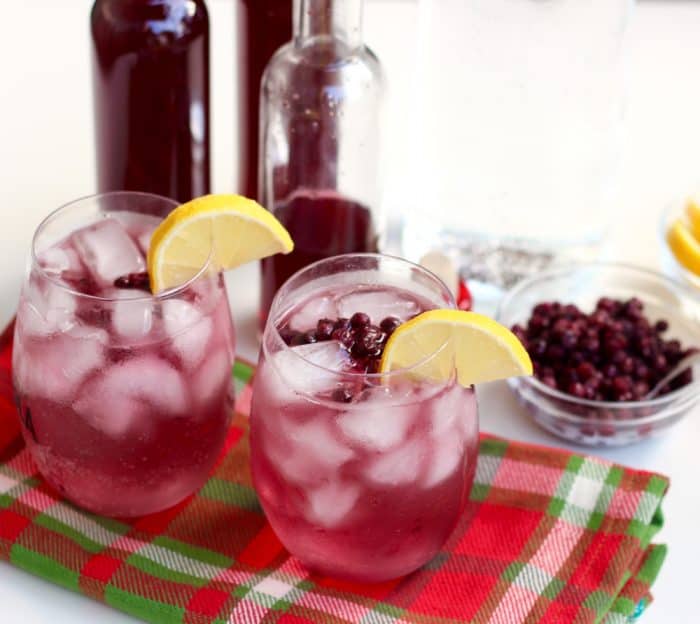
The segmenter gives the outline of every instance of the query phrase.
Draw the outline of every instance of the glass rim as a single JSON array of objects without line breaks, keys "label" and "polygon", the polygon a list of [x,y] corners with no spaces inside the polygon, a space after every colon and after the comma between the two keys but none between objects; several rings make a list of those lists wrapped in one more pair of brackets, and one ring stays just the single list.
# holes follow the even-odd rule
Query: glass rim
[{"label": "glass rim", "polygon": [[[37,247],[38,239],[45,228],[53,222],[62,214],[70,209],[86,203],[104,198],[117,197],[121,196],[147,198],[158,200],[171,205],[173,209],[180,205],[177,201],[170,198],[152,193],[136,191],[111,191],[109,192],[86,195],[61,205],[48,214],[38,225],[32,237],[30,254],[32,267],[42,278],[72,296],[98,302],[112,303],[116,302],[125,303],[140,303],[166,300],[178,296],[209,273],[212,262],[213,249],[210,249],[209,254],[205,262],[194,275],[182,284],[156,294],[150,293],[143,295],[122,298],[88,294],[77,290],[56,278],[56,276],[44,270],[39,261],[37,253]],[[66,237],[73,233],[69,232]]]},{"label": "glass rim", "polygon": [[[450,305],[450,309],[456,309],[456,304],[454,296],[448,287],[440,277],[425,267],[401,257],[388,254],[376,253],[349,253],[324,258],[302,268],[285,281],[276,294],[271,305],[262,341],[262,349],[272,366],[276,367],[268,350],[266,337],[272,328],[275,332],[276,336],[282,346],[281,351],[289,352],[307,365],[340,378],[350,380],[362,378],[372,381],[389,379],[404,376],[424,366],[444,351],[451,341],[447,337],[439,347],[415,364],[410,366],[381,373],[343,372],[327,368],[315,363],[297,352],[284,341],[275,323],[273,314],[286,289],[290,288],[290,284],[295,280],[325,264],[349,259],[386,260],[406,266],[417,271],[429,279],[446,295]],[[454,379],[457,375],[453,375],[450,379]],[[442,382],[442,385],[450,382]],[[377,285],[382,286],[380,281]]]}]

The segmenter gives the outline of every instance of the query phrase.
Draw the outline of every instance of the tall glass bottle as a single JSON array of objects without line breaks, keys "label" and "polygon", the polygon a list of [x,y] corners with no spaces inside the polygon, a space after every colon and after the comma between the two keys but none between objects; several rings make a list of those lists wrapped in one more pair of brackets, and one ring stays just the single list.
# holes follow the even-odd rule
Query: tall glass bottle
[{"label": "tall glass bottle", "polygon": [[117,190],[143,191],[167,196],[182,202],[210,192],[209,65],[209,20],[204,0],[96,0],[92,8],[91,22],[98,181],[98,192]]},{"label": "tall glass bottle", "polygon": [[377,57],[363,44],[362,33],[363,0],[294,0],[294,37],[275,54],[266,68],[261,87],[259,199],[288,229],[295,243],[293,254],[265,259],[262,264],[262,286],[261,317],[266,317],[272,299],[279,286],[296,271],[311,262],[342,253],[376,251],[381,228],[378,212],[381,192],[380,165],[380,113],[383,91],[382,73]]},{"label": "tall glass bottle", "polygon": [[292,37],[292,0],[238,0],[237,9],[239,74],[240,78],[238,84],[239,108],[239,130],[240,140],[239,168],[241,192],[248,197],[257,197],[258,185],[260,85],[265,67],[274,53]]}]

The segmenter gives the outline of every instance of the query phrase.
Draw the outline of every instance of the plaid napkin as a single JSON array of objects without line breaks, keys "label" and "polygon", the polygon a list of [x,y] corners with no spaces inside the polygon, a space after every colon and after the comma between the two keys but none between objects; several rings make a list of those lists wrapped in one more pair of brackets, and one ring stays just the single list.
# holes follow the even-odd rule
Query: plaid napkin
[{"label": "plaid napkin", "polygon": [[93,516],[66,503],[42,481],[18,438],[9,380],[11,332],[0,337],[0,437],[7,445],[0,449],[0,556],[19,568],[155,624],[343,623],[386,624],[398,622],[447,624],[451,622],[584,624],[598,622],[613,624],[635,621],[650,600],[649,590],[663,562],[666,547],[649,544],[662,522],[660,504],[669,483],[664,477],[620,467],[597,459],[483,436],[476,481],[462,520],[444,549],[421,570],[401,580],[375,585],[358,585],[309,574],[298,561],[287,554],[265,520],[250,481],[246,417],[250,403],[252,367],[239,361],[233,370],[239,402],[223,456],[206,485],[198,493],[171,510],[129,522]]}]

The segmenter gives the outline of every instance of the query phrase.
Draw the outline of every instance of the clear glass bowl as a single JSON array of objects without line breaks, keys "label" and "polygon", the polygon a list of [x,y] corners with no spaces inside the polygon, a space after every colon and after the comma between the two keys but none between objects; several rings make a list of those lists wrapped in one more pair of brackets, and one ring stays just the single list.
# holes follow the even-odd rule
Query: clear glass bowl
[{"label": "clear glass bowl", "polygon": [[[652,271],[628,265],[609,263],[591,263],[553,269],[521,282],[503,298],[498,311],[498,321],[509,327],[527,322],[535,305],[544,301],[557,301],[575,304],[584,311],[592,311],[597,300],[604,296],[620,299],[637,297],[643,301],[647,317],[654,321],[664,318],[670,323],[665,337],[679,339],[684,347],[700,346],[700,295],[679,282]],[[550,388],[533,377],[511,379],[509,384],[522,404],[526,406],[536,422],[546,430],[561,438],[581,444],[595,446],[618,446],[630,444],[661,433],[679,421],[700,400],[700,366],[694,366],[694,382],[678,390],[653,400],[616,403],[580,399]]]},{"label": "clear glass bowl", "polygon": [[670,277],[685,282],[700,292],[700,276],[690,271],[679,263],[674,254],[671,250],[666,240],[666,234],[671,224],[677,219],[685,216],[685,210],[686,200],[677,199],[669,204],[662,214],[659,223],[659,235],[661,250],[661,263],[663,272]]}]

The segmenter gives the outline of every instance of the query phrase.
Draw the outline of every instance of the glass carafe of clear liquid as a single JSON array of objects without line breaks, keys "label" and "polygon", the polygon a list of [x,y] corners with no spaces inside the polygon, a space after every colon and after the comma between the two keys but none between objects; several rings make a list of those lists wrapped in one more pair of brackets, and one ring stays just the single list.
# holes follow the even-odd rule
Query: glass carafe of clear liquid
[{"label": "glass carafe of clear liquid", "polygon": [[413,180],[419,181],[415,205],[403,208],[402,251],[414,260],[434,248],[451,254],[470,283],[504,288],[558,260],[598,255],[605,234],[620,140],[623,105],[621,47],[624,29],[633,0],[420,0],[419,36],[420,62],[416,74],[416,142]]}]

